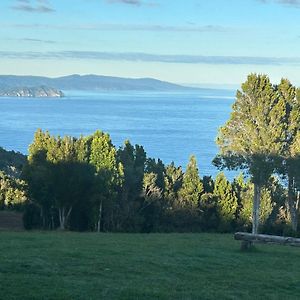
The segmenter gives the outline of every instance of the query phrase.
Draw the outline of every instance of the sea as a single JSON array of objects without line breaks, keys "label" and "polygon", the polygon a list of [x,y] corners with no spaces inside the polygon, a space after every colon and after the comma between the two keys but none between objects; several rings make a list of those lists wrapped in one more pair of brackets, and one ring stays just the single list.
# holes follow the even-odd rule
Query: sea
[{"label": "sea", "polygon": [[191,155],[195,155],[197,159],[200,175],[216,175],[218,171],[211,163],[218,151],[215,141],[219,127],[223,125],[230,116],[231,108],[235,98],[235,90],[200,89],[191,91],[177,92],[125,92],[113,91],[100,93],[76,91],[64,91],[66,98],[0,98],[0,146],[8,150],[13,150],[28,154],[28,148],[33,139],[34,133],[37,129],[47,130],[53,135],[68,135],[77,137],[81,135],[89,135],[99,129],[110,134],[112,140],[116,147],[121,147],[125,140],[129,140],[133,144],[138,144],[143,146],[149,157],[161,159],[166,165],[173,161],[178,166],[185,168]]}]

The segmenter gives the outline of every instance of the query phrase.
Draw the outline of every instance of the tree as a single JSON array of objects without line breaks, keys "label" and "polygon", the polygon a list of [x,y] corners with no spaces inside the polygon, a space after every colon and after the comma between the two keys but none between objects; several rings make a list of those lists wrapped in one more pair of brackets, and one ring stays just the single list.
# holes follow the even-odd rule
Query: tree
[{"label": "tree", "polygon": [[53,177],[51,183],[53,184],[52,195],[54,199],[55,206],[58,210],[60,229],[64,230],[67,226],[69,219],[73,209],[78,202],[82,201],[89,202],[93,191],[93,187],[95,180],[94,176],[95,172],[94,168],[90,165],[85,163],[68,161],[62,161],[55,164],[51,164],[50,167],[51,173]]},{"label": "tree", "polygon": [[23,172],[23,177],[28,183],[30,198],[40,209],[43,226],[45,228],[55,228],[53,213],[55,209],[58,213],[59,225],[61,229],[65,229],[74,206],[80,201],[88,201],[91,196],[91,189],[94,184],[94,168],[86,162],[79,162],[76,144],[76,139],[68,136],[62,138],[60,137],[51,136],[48,132],[43,132],[39,129],[35,134],[34,140],[29,149],[28,163]]},{"label": "tree", "polygon": [[277,132],[278,142],[281,146],[279,157],[279,165],[277,169],[282,176],[287,179],[288,184],[288,209],[290,216],[292,229],[297,232],[298,216],[298,206],[297,191],[300,173],[299,170],[299,165],[300,149],[296,146],[299,142],[300,130],[300,90],[295,88],[288,80],[282,79],[280,83],[276,88],[278,99],[276,105],[278,109],[284,111],[283,115],[278,121],[277,119],[278,125]]},{"label": "tree", "polygon": [[[219,168],[238,169],[242,169],[247,170],[254,185],[252,228],[253,233],[258,233],[259,219],[259,211],[261,194],[261,190],[268,180],[274,169],[274,159],[280,150],[280,145],[276,142],[277,136],[278,124],[276,120],[280,119],[284,112],[276,109],[276,94],[273,86],[267,76],[261,75],[251,74],[242,86],[242,90],[237,92],[236,98],[230,118],[224,126],[220,128],[217,139],[217,143],[220,149],[220,154],[215,158],[214,162]],[[273,117],[275,113],[279,115],[275,118]]]},{"label": "tree", "polygon": [[158,175],[152,172],[144,174],[143,185],[142,197],[144,200],[139,210],[139,214],[140,214],[144,217],[143,228],[143,232],[150,232],[157,228],[160,220],[161,214],[161,208],[162,192],[161,188],[157,185],[158,179]]},{"label": "tree", "polygon": [[98,210],[96,226],[98,232],[100,232],[101,228],[103,209],[103,205],[104,201],[108,205],[112,203],[108,203],[114,200],[116,196],[116,189],[117,185],[121,183],[121,177],[123,172],[121,164],[117,164],[116,150],[112,143],[109,135],[99,131],[97,131],[92,138],[91,147],[90,162],[96,169],[97,179],[97,183],[98,187],[97,190],[96,197],[94,197],[96,207],[98,207]]},{"label": "tree", "polygon": [[51,227],[50,223],[51,217],[51,208],[55,207],[54,200],[52,193],[53,188],[52,179],[53,177],[50,168],[50,164],[47,160],[47,148],[49,144],[50,136],[48,132],[44,132],[39,129],[35,132],[33,141],[29,147],[28,164],[24,168],[22,173],[22,177],[28,184],[28,191],[30,200],[37,206],[40,212],[40,217],[42,221],[42,228]]},{"label": "tree", "polygon": [[226,178],[223,172],[222,172],[217,175],[215,182],[214,189],[214,195],[217,199],[217,209],[220,220],[220,230],[225,231],[230,230],[232,224],[235,219],[238,206],[238,202],[237,197],[233,188],[230,182]]},{"label": "tree", "polygon": [[190,159],[185,172],[183,176],[182,186],[180,190],[179,191],[179,200],[180,204],[184,207],[197,208],[199,204],[200,197],[203,192],[203,185],[200,179],[199,175],[199,171],[197,165],[196,157],[192,155]]},{"label": "tree", "polygon": [[[245,180],[242,174],[234,179],[233,185],[238,201],[238,211],[237,218],[239,223],[244,227],[248,228],[252,221],[253,195],[254,197],[254,187],[253,183],[249,180]],[[265,187],[262,188],[261,194],[260,205],[259,224],[264,225],[269,218],[273,212],[275,205],[275,201],[272,199],[275,198],[279,203],[278,196],[280,186],[276,180],[272,177],[271,177]]]},{"label": "tree", "polygon": [[156,174],[156,185],[163,191],[164,191],[165,185],[164,179],[165,167],[162,161],[163,160],[158,159],[157,162],[155,159],[149,158],[146,161],[145,172],[148,173],[152,173]]},{"label": "tree", "polygon": [[11,207],[22,204],[26,201],[27,201],[27,193],[26,195],[27,186],[25,182],[19,179],[17,179],[8,175],[1,171],[0,172],[0,209]]},{"label": "tree", "polygon": [[183,176],[183,172],[181,167],[176,167],[173,161],[171,164],[167,166],[165,170],[164,181],[165,182],[164,187],[165,185],[164,197],[167,203],[170,207],[173,207],[178,200],[178,193],[182,186]]},{"label": "tree", "polygon": [[18,152],[11,151],[7,151],[1,147],[0,148],[0,171],[6,172],[5,173],[5,174],[18,178],[20,177],[20,174],[27,161],[27,157],[24,155]]},{"label": "tree", "polygon": [[143,188],[143,181],[145,172],[146,162],[146,153],[143,147],[138,145],[132,146],[130,142],[126,140],[123,147],[118,150],[117,155],[118,162],[122,164],[123,168],[123,183],[119,191],[119,200],[118,215],[117,217],[118,221],[117,228],[120,229],[126,227],[135,230],[135,223],[136,215],[141,205],[141,195]]}]

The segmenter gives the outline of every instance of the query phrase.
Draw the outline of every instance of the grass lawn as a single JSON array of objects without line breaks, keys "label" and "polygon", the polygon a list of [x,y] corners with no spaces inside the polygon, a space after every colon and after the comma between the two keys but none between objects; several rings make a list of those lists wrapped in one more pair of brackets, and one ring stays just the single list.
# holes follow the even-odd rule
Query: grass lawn
[{"label": "grass lawn", "polygon": [[0,233],[0,299],[142,299],[300,299],[300,249],[281,246],[259,245],[255,250],[248,252],[240,252],[240,243],[233,240],[233,235],[209,234],[111,234],[52,232],[4,232]]}]

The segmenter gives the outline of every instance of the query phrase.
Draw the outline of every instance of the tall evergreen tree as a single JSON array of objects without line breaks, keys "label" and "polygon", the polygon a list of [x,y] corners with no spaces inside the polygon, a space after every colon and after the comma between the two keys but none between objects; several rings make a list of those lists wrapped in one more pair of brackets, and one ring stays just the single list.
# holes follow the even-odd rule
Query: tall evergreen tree
[{"label": "tall evergreen tree", "polygon": [[238,206],[238,202],[237,197],[233,188],[230,182],[226,178],[223,172],[222,172],[217,175],[215,182],[214,189],[214,195],[217,199],[217,210],[219,215],[220,221],[220,230],[225,231],[229,230],[232,224],[235,219]]},{"label": "tall evergreen tree", "polygon": [[185,172],[183,176],[183,180],[181,189],[179,191],[179,201],[182,206],[185,207],[195,208],[198,207],[200,198],[202,193],[203,193],[203,185],[200,179],[199,175],[199,171],[197,165],[196,157],[195,156],[191,156]]},{"label": "tall evergreen tree", "polygon": [[173,161],[171,164],[166,166],[164,179],[165,183],[165,186],[164,197],[167,203],[170,207],[173,207],[178,200],[178,193],[182,186],[183,176],[183,172],[181,167],[176,167]]},{"label": "tall evergreen tree", "polygon": [[278,138],[277,143],[281,146],[279,154],[280,158],[279,160],[280,164],[278,170],[283,177],[287,179],[288,185],[288,210],[290,215],[291,223],[293,230],[297,232],[298,216],[298,205],[296,191],[297,193],[297,184],[299,176],[300,176],[299,165],[300,150],[296,147],[300,129],[300,90],[295,88],[288,80],[282,79],[280,83],[277,87],[277,93],[278,99],[276,105],[278,109],[284,112],[283,116],[278,120],[278,114],[273,114],[274,121],[277,122],[277,131],[276,133]]},{"label": "tall evergreen tree", "polygon": [[230,169],[246,169],[250,175],[254,186],[253,209],[253,223],[252,232],[257,234],[259,222],[259,211],[261,194],[261,190],[268,180],[274,169],[274,156],[278,155],[281,146],[276,142],[277,136],[277,124],[272,116],[276,102],[276,94],[273,86],[267,76],[252,74],[248,76],[247,81],[242,86],[242,90],[237,92],[235,103],[233,105],[233,111],[229,120],[224,126],[220,128],[217,143],[220,148],[220,154],[215,158],[214,163],[220,167],[226,167]]},{"label": "tall evergreen tree", "polygon": [[126,140],[123,147],[118,150],[117,154],[118,162],[122,163],[123,169],[123,174],[124,174],[122,187],[120,189],[120,194],[118,214],[118,222],[117,227],[119,230],[125,227],[130,228],[135,227],[134,222],[135,216],[138,211],[141,204],[141,195],[143,188],[143,182],[146,164],[146,153],[143,148],[144,147],[138,145],[132,146],[130,142]]},{"label": "tall evergreen tree", "polygon": [[162,208],[162,189],[157,185],[158,179],[158,174],[152,172],[152,173],[144,173],[142,196],[144,200],[139,210],[139,214],[140,214],[144,217],[143,224],[143,232],[151,232],[157,228],[161,218]]},{"label": "tall evergreen tree", "polygon": [[146,161],[146,165],[145,169],[146,173],[152,173],[156,174],[156,185],[163,191],[164,191],[165,185],[164,179],[165,167],[162,161],[163,160],[158,159],[157,162],[155,159],[149,158]]}]

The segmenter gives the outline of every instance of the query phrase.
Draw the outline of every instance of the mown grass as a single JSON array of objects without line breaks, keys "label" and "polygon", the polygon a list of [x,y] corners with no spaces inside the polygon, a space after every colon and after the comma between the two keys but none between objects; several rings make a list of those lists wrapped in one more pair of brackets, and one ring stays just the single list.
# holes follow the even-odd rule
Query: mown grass
[{"label": "mown grass", "polygon": [[232,235],[210,234],[106,234],[55,232],[0,232],[0,299],[195,299],[300,299],[300,249],[281,246],[260,245],[250,252],[241,252],[239,242],[233,240]]}]

